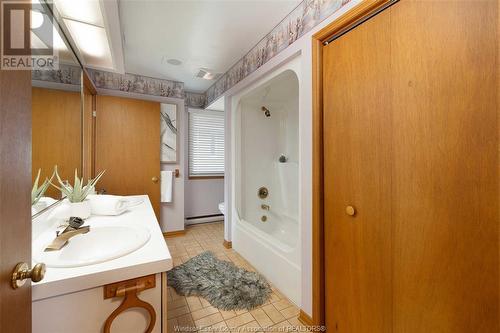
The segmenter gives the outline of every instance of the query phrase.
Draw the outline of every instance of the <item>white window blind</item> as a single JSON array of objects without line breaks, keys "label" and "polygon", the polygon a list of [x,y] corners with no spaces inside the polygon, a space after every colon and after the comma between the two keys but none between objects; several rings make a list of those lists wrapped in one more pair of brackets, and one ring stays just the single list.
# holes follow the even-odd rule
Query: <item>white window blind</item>
[{"label": "white window blind", "polygon": [[189,111],[189,134],[188,138],[189,172],[189,176],[195,177],[198,176],[222,176],[224,173],[224,113],[220,112],[204,110],[202,111]]}]

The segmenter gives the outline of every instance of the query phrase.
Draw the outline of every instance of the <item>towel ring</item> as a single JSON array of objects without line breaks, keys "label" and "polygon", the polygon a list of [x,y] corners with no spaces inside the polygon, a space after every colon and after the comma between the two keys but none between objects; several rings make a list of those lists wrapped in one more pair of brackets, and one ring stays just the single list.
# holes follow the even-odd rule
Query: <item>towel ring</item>
[{"label": "towel ring", "polygon": [[107,319],[104,326],[104,333],[110,333],[111,326],[114,319],[123,312],[131,308],[143,308],[149,313],[150,317],[150,321],[145,333],[151,333],[155,325],[156,319],[156,313],[152,305],[138,298],[137,293],[137,287],[133,287],[129,288],[124,288],[123,292],[125,297],[123,301],[119,307],[113,311]]}]

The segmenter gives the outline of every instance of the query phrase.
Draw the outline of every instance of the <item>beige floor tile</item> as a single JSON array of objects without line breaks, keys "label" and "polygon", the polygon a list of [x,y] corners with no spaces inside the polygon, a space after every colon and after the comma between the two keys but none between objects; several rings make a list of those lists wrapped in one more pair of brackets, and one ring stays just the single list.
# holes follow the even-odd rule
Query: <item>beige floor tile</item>
[{"label": "beige floor tile", "polygon": [[276,323],[278,323],[284,321],[286,318],[271,304],[269,305],[267,305],[262,308],[273,322]]},{"label": "beige floor tile", "polygon": [[188,306],[184,306],[174,309],[167,309],[167,319],[172,319],[188,313],[190,312]]},{"label": "beige floor tile", "polygon": [[183,327],[195,327],[195,326],[194,322],[190,313],[187,313],[187,314],[180,316],[176,318],[178,326]]},{"label": "beige floor tile", "polygon": [[211,306],[209,302],[205,299],[201,297],[199,298],[201,303],[203,307]]},{"label": "beige floor tile", "polygon": [[167,333],[175,333],[175,328],[178,324],[176,319],[169,319],[171,320],[167,320]]},{"label": "beige floor tile", "polygon": [[290,307],[284,309],[280,311],[283,316],[287,319],[293,317],[297,317],[299,314],[299,310],[298,308],[294,306],[290,306]]},{"label": "beige floor tile", "polygon": [[202,328],[206,327],[211,326],[222,321],[223,321],[223,319],[222,315],[218,312],[194,321],[197,327]]},{"label": "beige floor tile", "polygon": [[228,329],[227,324],[223,321],[207,327],[206,327],[202,330],[205,332],[211,332],[228,333]]},{"label": "beige floor tile", "polygon": [[188,305],[187,304],[185,297],[181,297],[174,300],[167,302],[167,309],[175,309],[184,306]]},{"label": "beige floor tile", "polygon": [[257,308],[257,309],[250,311],[250,312],[252,315],[257,321],[261,327],[265,327],[270,326],[274,324],[272,320],[269,317],[261,308]]},{"label": "beige floor tile", "polygon": [[263,329],[259,324],[257,321],[252,321],[237,328],[237,332],[238,331],[241,333],[249,333],[262,332],[263,330]]},{"label": "beige floor tile", "polygon": [[270,329],[270,331],[274,332],[278,332],[281,333],[286,332],[293,331],[292,326],[287,320],[285,320],[273,325]]},{"label": "beige floor tile", "polygon": [[290,303],[287,299],[282,299],[278,301],[273,303],[274,307],[278,310],[282,310],[289,307],[293,305],[294,304]]},{"label": "beige floor tile", "polygon": [[191,312],[192,317],[195,322],[200,319],[209,315],[216,313],[218,313],[218,310],[215,308],[211,306],[209,306],[204,308]]},{"label": "beige floor tile", "polygon": [[269,302],[273,303],[278,302],[282,299],[274,292],[270,295],[270,297]]},{"label": "beige floor tile", "polygon": [[191,311],[192,312],[203,308],[202,304],[199,299],[198,297],[192,296],[187,296],[186,299],[188,305]]},{"label": "beige floor tile", "polygon": [[225,320],[232,318],[238,315],[236,313],[235,311],[229,311],[219,310],[219,311]]},{"label": "beige floor tile", "polygon": [[241,326],[247,323],[251,322],[255,320],[252,315],[248,312],[242,314],[227,320],[226,319],[226,324],[227,324],[229,328],[233,328]]},{"label": "beige floor tile", "polygon": [[249,312],[248,310],[235,310],[235,312],[238,316],[239,315]]},{"label": "beige floor tile", "polygon": [[296,315],[295,317],[288,318],[287,321],[292,325],[296,327],[302,329],[299,331],[305,332],[306,328],[307,329],[306,325],[305,325],[301,322],[300,321]]}]

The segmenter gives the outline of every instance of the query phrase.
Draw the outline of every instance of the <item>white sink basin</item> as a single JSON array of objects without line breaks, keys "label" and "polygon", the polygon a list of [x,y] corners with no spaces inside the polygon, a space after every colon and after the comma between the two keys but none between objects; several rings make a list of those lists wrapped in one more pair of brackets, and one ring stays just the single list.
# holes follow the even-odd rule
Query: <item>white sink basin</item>
[{"label": "white sink basin", "polygon": [[37,262],[45,263],[47,267],[56,267],[60,268],[85,266],[104,262],[124,256],[137,250],[149,241],[150,237],[150,233],[148,229],[131,227],[115,226],[107,227],[91,227],[87,234],[82,234],[72,237],[66,245],[61,250],[46,252],[44,250],[46,246],[52,242],[55,236],[54,231],[44,233],[37,238],[33,244],[33,260]]}]

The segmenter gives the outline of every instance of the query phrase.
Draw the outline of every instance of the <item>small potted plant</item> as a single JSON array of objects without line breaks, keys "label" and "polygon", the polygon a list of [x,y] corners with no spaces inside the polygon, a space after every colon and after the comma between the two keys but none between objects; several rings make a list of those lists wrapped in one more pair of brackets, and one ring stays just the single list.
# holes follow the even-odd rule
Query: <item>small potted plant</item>
[{"label": "small potted plant", "polygon": [[83,179],[78,178],[77,169],[75,169],[75,177],[73,186],[67,182],[63,182],[60,177],[57,170],[57,165],[55,168],[55,175],[60,186],[58,186],[52,183],[51,184],[62,192],[63,196],[65,196],[69,202],[70,208],[70,216],[79,217],[85,219],[91,216],[91,207],[89,201],[86,200],[87,196],[93,192],[96,184],[106,170],[101,171],[94,179],[89,179],[87,185],[83,185]]},{"label": "small potted plant", "polygon": [[32,214],[45,208],[46,208],[47,204],[43,202],[39,202],[44,195],[49,186],[53,178],[55,173],[52,173],[50,179],[46,178],[43,183],[39,187],[39,182],[41,173],[41,169],[39,169],[35,180],[33,184],[31,195]]}]

